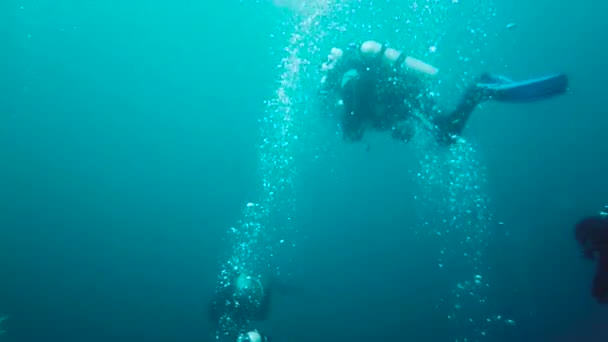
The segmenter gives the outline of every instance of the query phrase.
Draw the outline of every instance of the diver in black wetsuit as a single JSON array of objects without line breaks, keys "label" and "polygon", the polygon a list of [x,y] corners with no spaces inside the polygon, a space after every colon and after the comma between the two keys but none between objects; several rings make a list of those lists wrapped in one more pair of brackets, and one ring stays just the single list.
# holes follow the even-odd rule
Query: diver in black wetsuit
[{"label": "diver in black wetsuit", "polygon": [[[266,278],[261,276],[252,276],[245,273],[237,274],[234,279],[216,292],[209,304],[209,317],[217,331],[225,323],[235,328],[241,333],[245,333],[248,326],[251,321],[259,321],[266,320],[269,314],[272,292]],[[230,322],[223,322],[226,318]]]},{"label": "diver in black wetsuit", "polygon": [[440,110],[435,103],[432,92],[428,90],[424,78],[435,76],[439,72],[435,67],[370,39],[360,44],[354,43],[349,45],[347,49],[333,48],[327,60],[322,66],[323,77],[320,92],[325,106],[341,111],[340,123],[344,138],[351,141],[361,141],[365,131],[370,128],[382,131],[391,131],[393,138],[404,141],[409,141],[415,133],[415,128],[420,124],[431,132],[439,143],[451,144],[462,132],[472,112],[479,103],[489,99],[506,102],[529,102],[539,100],[566,92],[568,84],[567,76],[561,74],[520,82],[514,82],[500,76],[485,74],[480,77],[477,83],[467,88],[456,109],[447,115]]},{"label": "diver in black wetsuit", "polygon": [[593,281],[592,290],[592,295],[599,303],[608,304],[608,214],[603,211],[600,215],[587,217],[580,221],[575,228],[575,238],[582,248],[584,257],[588,259],[597,261],[596,273]]},{"label": "diver in black wetsuit", "polygon": [[216,292],[209,304],[209,317],[216,331],[225,330],[227,324],[230,330],[238,332],[238,336],[228,336],[232,341],[243,342],[269,342],[269,337],[256,329],[251,328],[251,322],[267,320],[270,314],[271,301],[275,293],[286,295],[299,293],[299,289],[271,275],[261,275],[253,276],[246,273],[235,274],[232,280]]}]

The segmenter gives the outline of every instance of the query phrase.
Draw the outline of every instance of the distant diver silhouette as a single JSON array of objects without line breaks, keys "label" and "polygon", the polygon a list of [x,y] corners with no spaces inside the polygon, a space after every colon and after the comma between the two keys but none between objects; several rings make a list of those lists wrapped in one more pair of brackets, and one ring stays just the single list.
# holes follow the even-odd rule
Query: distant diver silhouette
[{"label": "distant diver silhouette", "polygon": [[608,216],[606,212],[603,212],[599,215],[586,217],[576,224],[575,231],[575,238],[583,250],[583,254],[586,259],[597,261],[596,273],[593,281],[592,290],[592,295],[599,303],[608,304]]},{"label": "distant diver silhouette", "polygon": [[268,336],[256,329],[252,329],[251,323],[267,320],[270,315],[271,303],[275,293],[283,295],[291,295],[300,293],[299,287],[288,284],[274,275],[259,274],[254,276],[244,272],[235,274],[231,281],[224,287],[216,291],[209,304],[209,317],[215,330],[221,329],[223,317],[227,317],[238,333],[235,340],[239,342],[266,342],[270,340]]}]

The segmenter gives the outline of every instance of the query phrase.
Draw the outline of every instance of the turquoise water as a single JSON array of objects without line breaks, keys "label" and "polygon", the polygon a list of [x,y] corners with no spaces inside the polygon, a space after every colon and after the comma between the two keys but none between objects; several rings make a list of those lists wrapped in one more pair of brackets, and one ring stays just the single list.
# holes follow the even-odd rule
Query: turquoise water
[{"label": "turquoise water", "polygon": [[[589,297],[594,265],[583,261],[573,238],[572,224],[607,204],[608,164],[603,160],[607,122],[604,96],[608,51],[602,45],[608,25],[603,17],[608,5],[591,2],[566,4],[543,1],[408,1],[266,2],[242,1],[104,2],[7,0],[0,7],[1,66],[0,97],[0,266],[0,314],[8,315],[0,341],[208,341],[214,337],[205,313],[224,262],[235,252],[229,229],[238,226],[248,202],[265,205],[274,184],[281,186],[277,200],[261,214],[270,214],[266,228],[273,261],[287,279],[304,290],[297,296],[277,298],[270,320],[259,325],[277,341],[456,341],[607,341],[607,311]],[[565,71],[571,79],[571,94],[548,101],[526,105],[486,104],[475,113],[465,133],[466,143],[451,151],[428,150],[422,145],[400,145],[381,135],[371,134],[365,144],[346,144],[336,134],[336,122],[313,109],[312,102],[319,66],[332,46],[367,37],[388,42],[433,63],[441,69],[440,102],[452,106],[466,82],[486,69],[518,78]],[[270,174],[276,163],[292,158],[294,163]],[[295,124],[279,134],[287,114]],[[290,145],[265,145],[264,138]],[[282,63],[283,57],[295,57],[296,63]],[[287,101],[276,93],[285,88]],[[265,258],[269,250],[256,251]]]}]

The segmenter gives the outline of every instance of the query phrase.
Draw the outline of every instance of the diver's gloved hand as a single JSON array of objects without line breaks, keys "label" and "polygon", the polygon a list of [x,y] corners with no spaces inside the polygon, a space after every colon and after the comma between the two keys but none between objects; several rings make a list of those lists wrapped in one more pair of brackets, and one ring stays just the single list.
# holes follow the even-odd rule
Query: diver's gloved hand
[{"label": "diver's gloved hand", "polygon": [[319,85],[319,96],[324,109],[335,108],[338,102],[336,90],[339,81],[339,77],[334,70],[339,60],[341,60],[344,54],[343,50],[338,48],[333,48],[327,57],[327,61],[321,64],[321,79]]},{"label": "diver's gloved hand", "polygon": [[361,141],[363,137],[364,133],[364,132],[363,128],[359,127],[360,128],[348,129],[343,129],[343,134],[345,138],[346,139],[353,142]]},{"label": "diver's gloved hand", "polygon": [[401,141],[408,142],[414,137],[416,129],[415,124],[412,119],[402,120],[397,122],[392,128],[392,136],[393,138]]},{"label": "diver's gloved hand", "polygon": [[327,72],[333,69],[338,61],[341,59],[344,53],[342,49],[335,47],[331,49],[330,53],[327,57],[327,61],[322,64],[321,69],[323,72]]}]

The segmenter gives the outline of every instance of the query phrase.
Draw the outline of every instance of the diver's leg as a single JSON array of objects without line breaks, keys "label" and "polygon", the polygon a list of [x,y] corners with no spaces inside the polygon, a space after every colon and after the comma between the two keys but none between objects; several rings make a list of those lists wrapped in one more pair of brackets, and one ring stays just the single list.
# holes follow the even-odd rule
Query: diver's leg
[{"label": "diver's leg", "polygon": [[345,112],[342,118],[341,123],[341,127],[344,139],[354,142],[362,139],[364,131],[363,128],[363,123],[359,117],[353,112]]},{"label": "diver's leg", "polygon": [[468,87],[456,109],[448,115],[444,117],[438,117],[435,121],[439,135],[437,139],[448,144],[454,141],[453,136],[460,136],[472,113],[478,104],[486,100],[490,100],[513,103],[532,102],[542,100],[566,93],[568,88],[568,77],[564,74],[559,74],[517,82],[512,81],[504,77],[488,73],[485,73],[481,75],[476,83]]},{"label": "diver's leg", "polygon": [[342,90],[343,114],[341,121],[341,126],[344,139],[354,142],[362,140],[366,121],[370,119],[372,110],[371,108],[373,101],[371,97],[373,83],[367,82],[358,77],[354,77],[345,83]]},{"label": "diver's leg", "polygon": [[343,112],[340,124],[344,139],[348,140],[353,142],[362,140],[363,134],[363,119],[357,110],[357,98],[356,94],[348,94],[351,96],[344,96],[343,101]]},{"label": "diver's leg", "polygon": [[455,110],[447,115],[436,115],[434,121],[436,132],[436,137],[439,143],[449,144],[454,143],[454,136],[460,136],[466,125],[472,113],[478,104],[482,102],[487,97],[484,91],[473,84],[472,86],[468,87]]},{"label": "diver's leg", "polygon": [[600,255],[597,266],[596,274],[593,283],[592,291],[592,295],[598,302],[603,303],[608,303],[608,251],[599,251]]},{"label": "diver's leg", "polygon": [[402,119],[397,121],[391,128],[391,132],[392,138],[401,141],[405,142],[409,142],[414,136],[416,132],[415,122],[413,118],[409,118],[407,119]]}]

